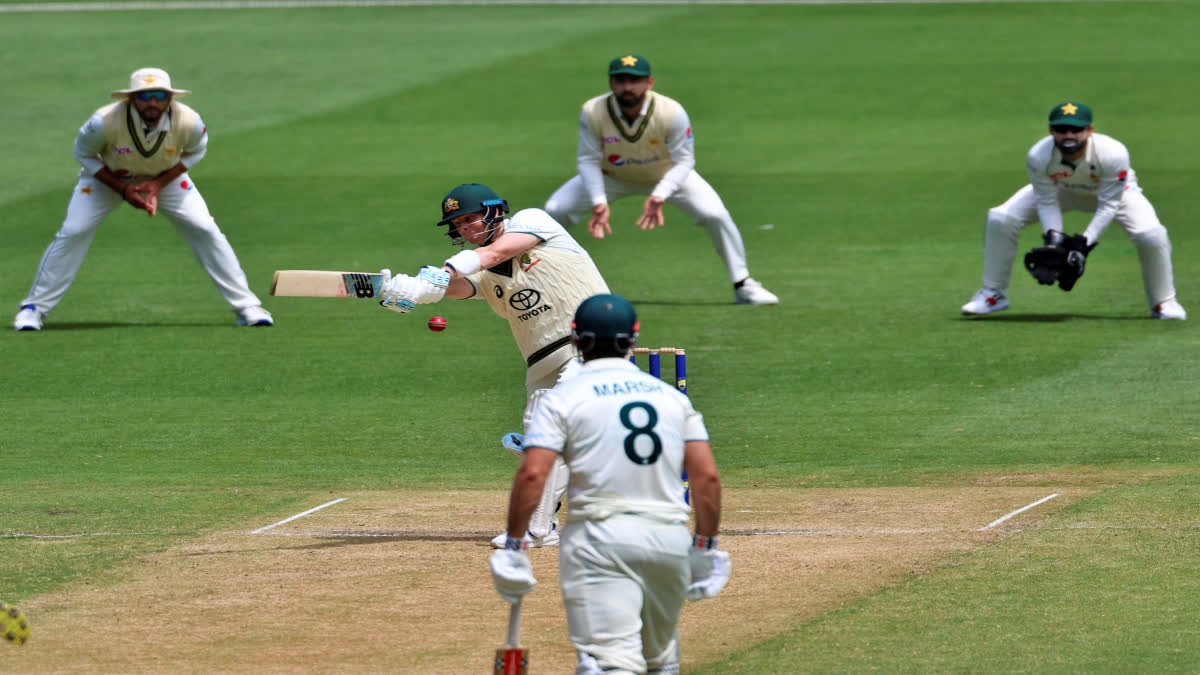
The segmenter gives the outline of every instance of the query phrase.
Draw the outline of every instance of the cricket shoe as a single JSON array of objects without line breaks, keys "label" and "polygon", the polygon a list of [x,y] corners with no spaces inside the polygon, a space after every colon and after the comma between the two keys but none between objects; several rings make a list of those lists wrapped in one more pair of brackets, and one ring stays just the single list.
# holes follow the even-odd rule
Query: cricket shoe
[{"label": "cricket shoe", "polygon": [[983,315],[1004,310],[1009,307],[1009,303],[1004,294],[996,290],[985,287],[976,292],[969,302],[960,307],[963,315]]},{"label": "cricket shoe", "polygon": [[775,305],[779,304],[779,298],[774,294],[765,289],[762,284],[748,276],[739,286],[735,287],[735,304],[762,305]]},{"label": "cricket shoe", "polygon": [[1155,319],[1174,320],[1184,320],[1188,317],[1185,310],[1174,298],[1155,305],[1152,309],[1151,317]]},{"label": "cricket shoe", "polygon": [[274,326],[273,319],[270,313],[260,306],[247,307],[237,312],[237,326]]},{"label": "cricket shoe", "polygon": [[[527,531],[523,538],[528,544],[528,548],[551,547],[559,545],[560,536],[557,530],[557,523],[553,523],[550,531],[545,537],[539,538],[535,538]],[[507,533],[502,533],[491,540],[491,547],[498,549],[503,549],[507,538]]]},{"label": "cricket shoe", "polygon": [[35,305],[30,304],[22,306],[14,319],[13,326],[14,330],[19,331],[41,331],[43,324],[43,314],[37,310]]}]

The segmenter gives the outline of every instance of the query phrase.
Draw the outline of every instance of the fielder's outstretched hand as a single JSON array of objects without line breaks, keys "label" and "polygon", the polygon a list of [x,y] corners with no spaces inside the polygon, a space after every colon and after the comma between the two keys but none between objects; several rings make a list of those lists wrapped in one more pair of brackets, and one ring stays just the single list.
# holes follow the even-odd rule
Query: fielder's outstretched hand
[{"label": "fielder's outstretched hand", "polygon": [[664,199],[651,195],[645,201],[643,207],[643,213],[636,222],[637,226],[643,230],[653,229],[657,227],[662,227],[665,223],[665,218],[662,211]]},{"label": "fielder's outstretched hand", "polygon": [[612,234],[609,220],[610,216],[610,210],[608,204],[598,204],[593,207],[593,212],[587,224],[587,229],[592,236],[597,239],[601,239],[608,235]]},{"label": "fielder's outstretched hand", "polygon": [[493,552],[489,561],[495,587],[500,596],[509,603],[514,603],[533,589],[537,582],[533,575],[531,564],[525,552],[516,550],[501,549]]},{"label": "fielder's outstretched hand", "polygon": [[8,642],[18,645],[23,645],[29,637],[31,632],[28,620],[17,608],[8,606],[4,602],[0,602],[0,633]]}]

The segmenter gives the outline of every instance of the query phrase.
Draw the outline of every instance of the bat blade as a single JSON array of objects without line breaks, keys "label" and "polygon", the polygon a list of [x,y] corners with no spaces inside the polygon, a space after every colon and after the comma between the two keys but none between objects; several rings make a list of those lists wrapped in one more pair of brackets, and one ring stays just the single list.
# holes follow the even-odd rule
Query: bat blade
[{"label": "bat blade", "polygon": [[271,296],[288,297],[377,298],[380,294],[384,278],[378,273],[368,273],[316,270],[276,270],[273,276],[270,292]]}]

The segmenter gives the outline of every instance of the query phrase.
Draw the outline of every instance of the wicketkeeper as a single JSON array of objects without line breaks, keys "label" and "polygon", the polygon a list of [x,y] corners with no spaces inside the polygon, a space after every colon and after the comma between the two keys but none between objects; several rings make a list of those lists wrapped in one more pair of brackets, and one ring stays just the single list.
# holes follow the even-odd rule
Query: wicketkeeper
[{"label": "wicketkeeper", "polygon": [[[508,536],[504,549],[493,553],[490,564],[496,589],[505,601],[515,602],[536,584],[522,537],[547,477],[560,459],[566,461],[571,477],[568,490],[569,524],[562,534],[559,570],[569,634],[578,654],[577,674],[679,672],[680,657],[677,624],[684,601],[714,597],[727,585],[730,574],[730,554],[717,548],[722,488],[702,417],[684,394],[627,361],[639,330],[633,305],[619,295],[603,294],[586,299],[574,314],[572,337],[584,360],[581,372],[562,382],[537,402],[526,433],[525,458],[513,481],[508,514]],[[695,536],[688,531],[689,508],[678,485],[682,470],[688,471],[695,522]]]},{"label": "wicketkeeper", "polygon": [[[986,223],[983,286],[961,309],[964,315],[983,315],[1009,308],[1008,291],[1020,230],[1038,220],[1042,225],[1044,245],[1027,253],[1023,263],[1038,282],[1045,285],[1058,284],[1063,291],[1070,291],[1084,274],[1087,257],[1111,222],[1116,221],[1124,228],[1138,252],[1147,299],[1153,319],[1186,319],[1186,311],[1177,301],[1173,277],[1170,240],[1154,209],[1140,189],[1125,146],[1114,138],[1094,132],[1092,109],[1081,103],[1067,101],[1053,107],[1049,116],[1050,135],[1036,142],[1026,157],[1030,183],[1001,205],[989,210]],[[1072,210],[1094,213],[1082,234],[1068,235],[1064,233],[1062,212]]]}]

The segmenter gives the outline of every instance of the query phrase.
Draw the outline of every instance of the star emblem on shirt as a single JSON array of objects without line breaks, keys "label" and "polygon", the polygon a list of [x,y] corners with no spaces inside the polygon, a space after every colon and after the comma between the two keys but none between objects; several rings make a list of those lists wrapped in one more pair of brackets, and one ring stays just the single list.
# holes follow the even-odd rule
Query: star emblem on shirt
[{"label": "star emblem on shirt", "polygon": [[621,57],[621,62],[622,66],[631,67],[637,64],[638,60],[635,56],[629,55]]},{"label": "star emblem on shirt", "polygon": [[1060,107],[1064,115],[1075,115],[1078,110],[1078,106],[1072,103],[1067,103]]}]

